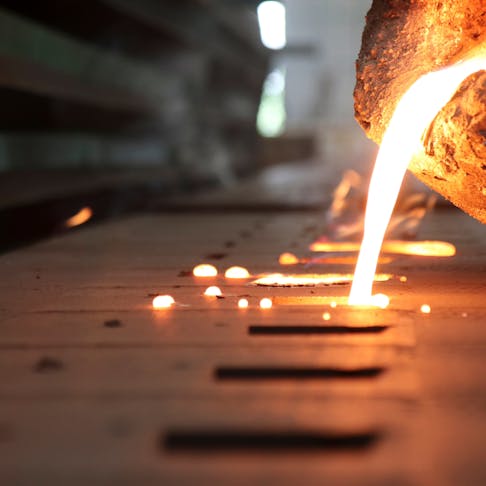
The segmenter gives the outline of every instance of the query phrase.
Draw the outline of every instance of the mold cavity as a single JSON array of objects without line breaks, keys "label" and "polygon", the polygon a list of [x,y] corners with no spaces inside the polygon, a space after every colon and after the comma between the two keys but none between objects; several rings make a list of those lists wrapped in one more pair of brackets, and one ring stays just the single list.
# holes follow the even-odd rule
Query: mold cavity
[{"label": "mold cavity", "polygon": [[384,332],[389,326],[382,325],[364,326],[345,326],[339,325],[333,326],[309,325],[303,326],[299,325],[281,326],[253,325],[248,327],[248,333],[251,335],[282,335],[286,336],[305,335],[331,335],[354,334],[375,334]]},{"label": "mold cavity", "polygon": [[214,375],[217,380],[249,380],[253,381],[266,380],[308,380],[351,379],[368,379],[377,377],[386,370],[382,367],[370,367],[350,368],[328,367],[311,367],[289,366],[282,367],[274,366],[220,366],[215,369]]},{"label": "mold cavity", "polygon": [[361,430],[348,432],[330,431],[282,430],[228,430],[208,429],[206,430],[174,430],[162,435],[159,440],[159,447],[171,452],[195,452],[206,453],[215,452],[222,453],[248,451],[266,452],[283,451],[298,451],[321,450],[332,452],[362,450],[367,449],[374,445],[381,436],[380,432],[375,430]]}]

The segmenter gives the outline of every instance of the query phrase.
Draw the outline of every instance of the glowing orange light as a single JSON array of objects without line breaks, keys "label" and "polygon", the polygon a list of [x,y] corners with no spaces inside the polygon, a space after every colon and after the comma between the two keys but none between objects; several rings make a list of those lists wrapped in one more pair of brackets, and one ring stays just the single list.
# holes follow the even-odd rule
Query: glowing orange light
[{"label": "glowing orange light", "polygon": [[168,295],[158,295],[153,299],[152,304],[153,308],[156,309],[163,309],[170,308],[175,302],[174,298],[172,296]]},{"label": "glowing orange light", "polygon": [[331,319],[331,314],[328,312],[324,312],[322,315],[323,320],[328,321]]},{"label": "glowing orange light", "polygon": [[477,57],[456,64],[445,69],[427,74],[418,79],[408,90],[399,101],[382,140],[370,183],[364,225],[364,234],[349,300],[349,305],[367,305],[371,301],[373,279],[382,243],[398,194],[402,181],[410,161],[415,154],[423,151],[422,136],[440,110],[448,101],[466,77],[486,67],[486,58]]},{"label": "glowing orange light", "polygon": [[225,278],[232,279],[240,279],[249,278],[250,274],[246,268],[238,266],[235,266],[228,268],[225,273]]},{"label": "glowing orange light", "polygon": [[269,298],[262,298],[259,304],[261,309],[268,309],[272,308],[273,303],[271,299]]},{"label": "glowing orange light", "polygon": [[[389,240],[383,242],[382,248],[382,252],[392,254],[423,256],[446,257],[454,256],[456,252],[455,246],[451,243],[440,241],[413,241]],[[360,250],[361,245],[356,242],[315,242],[310,245],[311,250],[317,252],[356,252]]]},{"label": "glowing orange light", "polygon": [[299,263],[299,261],[298,257],[291,253],[287,252],[283,253],[279,256],[279,264],[284,265],[294,265]]},{"label": "glowing orange light", "polygon": [[399,281],[403,283],[407,282],[407,277],[405,276],[400,276]]},{"label": "glowing orange light", "polygon": [[220,288],[216,286],[211,286],[207,288],[204,293],[205,296],[215,297],[222,296],[222,292]]},{"label": "glowing orange light", "polygon": [[[328,285],[339,284],[350,282],[353,280],[353,274],[303,274],[285,275],[277,273],[263,276],[252,282],[252,284],[260,286],[273,286],[292,287]],[[375,281],[383,282],[392,279],[392,274],[375,274]]]},{"label": "glowing orange light", "polygon": [[249,301],[245,298],[240,298],[238,302],[238,308],[243,309],[244,309],[248,308],[249,304]]},{"label": "glowing orange light", "polygon": [[420,311],[425,314],[429,314],[431,312],[431,308],[430,305],[426,304],[422,304],[420,308]]},{"label": "glowing orange light", "polygon": [[193,270],[193,275],[197,277],[212,277],[217,276],[218,273],[217,268],[210,264],[198,264],[200,265],[195,266]]},{"label": "glowing orange light", "polygon": [[68,228],[76,227],[85,223],[93,217],[93,210],[89,207],[84,207],[78,211],[78,212],[68,219],[66,220],[65,225]]}]

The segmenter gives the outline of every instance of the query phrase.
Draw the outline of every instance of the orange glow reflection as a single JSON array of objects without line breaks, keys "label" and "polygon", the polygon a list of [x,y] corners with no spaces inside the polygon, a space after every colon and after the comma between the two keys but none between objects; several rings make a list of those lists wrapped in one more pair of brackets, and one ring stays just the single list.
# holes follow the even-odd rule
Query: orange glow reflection
[{"label": "orange glow reflection", "polygon": [[85,223],[91,219],[93,215],[93,210],[89,207],[84,207],[78,211],[75,215],[66,220],[65,225],[68,228],[72,228],[81,225]]},{"label": "orange glow reflection", "polygon": [[[455,246],[450,243],[442,241],[417,241],[395,240],[383,241],[382,252],[392,254],[423,256],[444,257],[454,256],[456,252]],[[360,250],[361,245],[357,242],[316,242],[311,244],[310,249],[316,252],[356,252]]]},{"label": "orange glow reflection", "polygon": [[[351,282],[353,279],[353,274],[335,274],[331,273],[327,274],[305,274],[285,275],[278,273],[263,276],[252,282],[252,284],[260,286],[274,286],[291,287],[312,286],[340,284]],[[375,281],[383,282],[392,279],[392,274],[375,274]]]},{"label": "orange glow reflection", "polygon": [[197,277],[212,277],[217,276],[218,272],[218,270],[213,265],[209,264],[200,264],[196,266],[195,266],[193,270],[193,275]]},{"label": "orange glow reflection", "polygon": [[486,68],[486,57],[476,57],[435,72],[428,73],[417,80],[408,90],[399,101],[382,140],[370,183],[364,223],[364,234],[349,300],[350,305],[367,305],[371,302],[373,278],[384,236],[394,208],[404,175],[413,156],[423,151],[422,137],[440,110],[453,95],[461,83],[467,76]]}]

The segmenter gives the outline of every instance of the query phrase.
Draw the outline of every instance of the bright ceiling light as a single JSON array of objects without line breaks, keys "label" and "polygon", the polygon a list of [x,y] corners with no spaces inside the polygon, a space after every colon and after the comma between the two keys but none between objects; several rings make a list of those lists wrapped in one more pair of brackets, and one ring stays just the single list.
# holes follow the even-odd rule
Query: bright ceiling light
[{"label": "bright ceiling light", "polygon": [[286,10],[284,5],[278,1],[263,1],[257,8],[257,12],[259,24],[261,40],[264,46],[270,49],[282,49],[286,44]]}]

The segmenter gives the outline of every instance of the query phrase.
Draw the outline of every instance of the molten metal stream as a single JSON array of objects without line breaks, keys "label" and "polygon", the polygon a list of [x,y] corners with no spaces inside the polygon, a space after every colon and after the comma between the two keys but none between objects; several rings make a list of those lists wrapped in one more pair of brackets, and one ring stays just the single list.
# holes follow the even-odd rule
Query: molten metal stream
[{"label": "molten metal stream", "polygon": [[486,58],[473,58],[445,69],[427,74],[417,80],[400,100],[382,140],[370,183],[365,217],[364,234],[360,252],[348,301],[349,305],[372,305],[372,284],[383,239],[406,171],[412,156],[422,150],[421,137],[439,111],[449,100],[466,77],[478,71],[486,68]]}]

